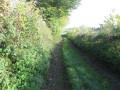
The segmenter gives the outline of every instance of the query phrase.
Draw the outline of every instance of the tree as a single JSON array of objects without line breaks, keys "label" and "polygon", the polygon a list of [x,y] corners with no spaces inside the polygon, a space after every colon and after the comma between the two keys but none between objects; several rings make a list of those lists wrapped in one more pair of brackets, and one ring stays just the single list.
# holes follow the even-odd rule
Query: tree
[{"label": "tree", "polygon": [[69,10],[74,9],[78,6],[76,5],[79,5],[80,0],[38,0],[38,2],[37,6],[40,8],[43,7],[41,8],[45,8],[43,13],[44,13],[46,17],[46,13],[47,15],[49,13],[50,16],[56,15],[54,16],[60,17],[64,15],[68,15],[69,14]]},{"label": "tree", "polygon": [[[67,18],[69,15],[70,10],[75,9],[79,4],[80,0],[38,0],[37,5],[37,7],[41,9],[41,12],[44,19],[45,20],[48,27],[51,28],[51,31],[52,29],[54,36],[57,32],[58,30],[58,33],[60,33],[60,29],[62,29],[66,24],[68,18]],[[65,20],[62,19],[64,18]],[[60,20],[61,19],[63,20]]]}]

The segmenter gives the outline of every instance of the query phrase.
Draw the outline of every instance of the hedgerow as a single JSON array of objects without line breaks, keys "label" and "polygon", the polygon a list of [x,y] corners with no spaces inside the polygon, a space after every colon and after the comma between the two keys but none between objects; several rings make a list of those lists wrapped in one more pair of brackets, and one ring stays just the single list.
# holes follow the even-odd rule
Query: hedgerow
[{"label": "hedgerow", "polygon": [[[84,27],[76,28],[75,30],[68,32],[67,37],[68,35],[68,38],[74,42],[79,48],[88,54],[95,58],[96,61],[101,63],[108,67],[113,71],[120,73],[119,71],[120,71],[120,42],[119,29],[118,31],[119,25],[119,24],[114,27],[114,28],[113,30],[109,24],[108,26],[108,20],[102,28],[101,26],[101,30],[93,30],[87,27],[82,28]],[[118,22],[117,20],[116,22]],[[111,25],[113,25],[112,23]]]},{"label": "hedgerow", "polygon": [[101,77],[101,75],[97,72],[87,63],[86,62],[82,56],[79,55],[81,54],[77,52],[73,46],[72,48],[72,45],[70,41],[65,38],[64,39],[63,47],[62,49],[63,53],[63,57],[65,65],[68,78],[69,82],[70,85],[72,90],[116,90],[112,87],[110,86],[112,86],[105,78]]},{"label": "hedgerow", "polygon": [[43,21],[41,15],[40,16],[40,11],[39,9],[35,7],[35,2],[31,1],[32,2],[19,1],[17,2],[16,2],[14,6],[9,5],[9,2],[4,2],[2,8],[4,8],[2,19],[3,17],[3,19],[0,26],[0,89],[6,90],[15,90],[19,89],[32,90],[39,90],[40,88],[44,83],[46,77],[50,62],[51,56],[51,52],[52,52],[56,42],[53,37],[50,30]]}]

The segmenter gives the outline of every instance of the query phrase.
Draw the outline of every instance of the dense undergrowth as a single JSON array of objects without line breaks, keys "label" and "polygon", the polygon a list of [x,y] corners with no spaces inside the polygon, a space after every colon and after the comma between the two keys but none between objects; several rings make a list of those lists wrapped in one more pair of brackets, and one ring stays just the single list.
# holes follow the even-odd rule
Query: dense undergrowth
[{"label": "dense undergrowth", "polygon": [[[56,42],[51,33],[51,31],[46,25],[43,21],[41,15],[40,16],[40,11],[39,9],[35,7],[35,2],[28,2],[20,1],[11,7],[8,2],[4,2],[4,5],[2,5],[2,8],[4,8],[4,10],[1,16],[2,16],[2,18],[0,26],[0,90],[39,90],[39,89],[44,83],[47,73],[49,67],[49,63],[51,58],[51,54],[55,46]],[[61,40],[60,39],[56,41],[58,42]]]},{"label": "dense undergrowth", "polygon": [[67,35],[70,40],[71,40],[82,50],[95,58],[96,61],[100,62],[111,69],[113,71],[117,71],[115,72],[120,73],[120,31],[119,33],[120,27],[120,22],[119,24],[120,20],[119,18],[120,16],[118,15],[110,15],[110,16],[105,22],[105,24],[101,25],[100,30],[92,29],[88,27],[85,27],[85,26],[77,28],[69,32],[68,33]]},{"label": "dense undergrowth", "polygon": [[39,90],[42,86],[44,83],[45,79],[47,75],[51,57],[51,55],[55,47],[61,40],[61,32],[64,27],[65,26],[68,19],[69,13],[70,10],[76,7],[76,4],[78,4],[80,0],[0,0],[0,90],[34,90]]},{"label": "dense undergrowth", "polygon": [[65,37],[63,47],[63,55],[64,61],[68,76],[71,87],[72,85],[72,90],[114,90],[108,82],[107,80],[106,80],[102,77],[94,70],[88,65],[80,55],[81,54],[76,51],[75,50],[71,45],[69,41],[69,39],[68,41]]}]

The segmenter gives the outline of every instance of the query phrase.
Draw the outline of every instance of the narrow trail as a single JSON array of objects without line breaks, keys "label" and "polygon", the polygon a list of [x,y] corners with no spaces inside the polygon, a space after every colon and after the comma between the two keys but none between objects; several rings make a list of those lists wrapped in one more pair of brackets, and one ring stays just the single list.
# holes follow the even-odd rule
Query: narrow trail
[{"label": "narrow trail", "polygon": [[62,55],[62,41],[55,50],[50,64],[50,68],[48,72],[48,75],[47,80],[45,84],[41,90],[71,90],[69,87],[68,80],[66,75],[66,71],[64,65]]},{"label": "narrow trail", "polygon": [[[71,90],[71,89],[68,83],[68,79],[66,75],[67,75],[66,72],[63,60],[62,51],[62,41],[55,50],[50,64],[50,68],[48,72],[48,75],[47,80],[45,84],[42,89],[39,90]],[[95,71],[99,72],[101,76],[108,80],[113,86],[113,88],[114,86],[116,90],[120,90],[120,76],[114,73],[110,70],[105,67],[94,60],[94,59],[83,52],[72,42],[69,43],[72,45],[72,46],[83,58]]]},{"label": "narrow trail", "polygon": [[93,59],[95,58],[90,57],[90,56],[85,54],[84,52],[79,49],[79,47],[78,47],[71,41],[70,43],[72,46],[83,58],[95,71],[99,72],[101,76],[107,79],[113,86],[116,90],[120,90],[120,76],[117,74],[113,72],[109,69],[105,67],[105,66],[100,64]]}]

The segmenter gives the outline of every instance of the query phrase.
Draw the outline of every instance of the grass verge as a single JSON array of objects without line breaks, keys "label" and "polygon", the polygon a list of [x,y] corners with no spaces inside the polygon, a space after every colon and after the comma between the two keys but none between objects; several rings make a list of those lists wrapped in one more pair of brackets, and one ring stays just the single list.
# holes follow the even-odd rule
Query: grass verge
[{"label": "grass verge", "polygon": [[69,40],[68,41],[65,37],[63,47],[63,53],[64,61],[68,76],[70,85],[71,85],[73,90],[115,90],[108,81],[99,75],[99,73],[94,70],[88,65],[76,50],[74,50],[74,48],[70,45]]}]

